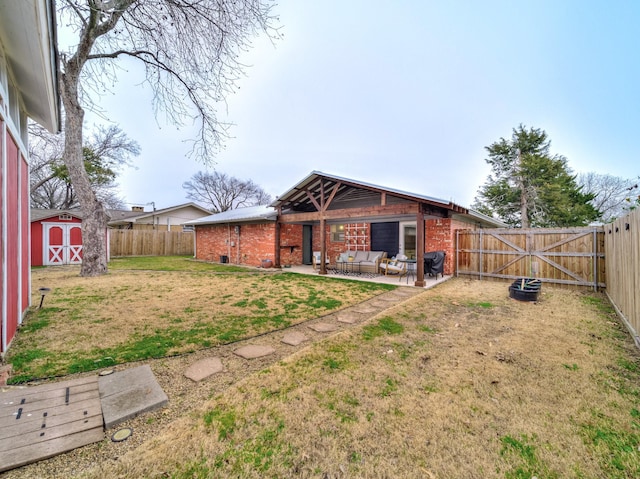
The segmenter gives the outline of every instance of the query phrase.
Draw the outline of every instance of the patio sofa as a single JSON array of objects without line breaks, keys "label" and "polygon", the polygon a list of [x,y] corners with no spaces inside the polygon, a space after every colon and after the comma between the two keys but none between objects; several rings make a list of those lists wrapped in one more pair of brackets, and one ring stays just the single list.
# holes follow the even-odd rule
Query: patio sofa
[{"label": "patio sofa", "polygon": [[[359,264],[359,269],[355,270],[364,273],[371,273],[378,274],[380,261],[388,255],[385,251],[347,251],[339,254],[336,260],[336,270],[343,270],[347,263],[352,263]],[[349,258],[353,258],[350,262]]]}]

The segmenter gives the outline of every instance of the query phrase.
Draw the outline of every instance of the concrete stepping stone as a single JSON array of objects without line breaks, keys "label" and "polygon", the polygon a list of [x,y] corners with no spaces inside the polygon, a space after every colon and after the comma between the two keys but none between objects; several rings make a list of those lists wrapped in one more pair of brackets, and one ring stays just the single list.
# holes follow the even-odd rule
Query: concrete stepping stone
[{"label": "concrete stepping stone", "polygon": [[184,376],[196,382],[198,382],[212,375],[223,371],[223,366],[220,358],[214,357],[210,358],[207,358],[200,360],[188,367],[184,374]]},{"label": "concrete stepping stone", "polygon": [[339,326],[335,324],[325,323],[315,323],[317,324],[309,325],[308,327],[313,330],[317,332],[331,332],[335,331],[339,329]]},{"label": "concrete stepping stone", "polygon": [[393,302],[398,301],[399,298],[397,296],[393,295],[389,295],[385,296],[382,296],[377,298],[378,301],[389,302]]},{"label": "concrete stepping stone", "polygon": [[248,345],[237,349],[233,353],[245,359],[254,359],[266,356],[275,353],[276,349],[270,346],[252,345]]},{"label": "concrete stepping stone", "polygon": [[357,318],[352,315],[344,314],[339,316],[338,315],[337,321],[341,323],[349,324],[353,324],[357,322]]},{"label": "concrete stepping stone", "polygon": [[300,332],[292,332],[285,334],[281,341],[282,342],[292,346],[296,346],[309,339],[307,336]]},{"label": "concrete stepping stone", "polygon": [[361,314],[372,314],[377,312],[378,310],[375,308],[368,306],[362,306],[357,308],[353,309],[354,312]]},{"label": "concrete stepping stone", "polygon": [[102,409],[105,429],[108,429],[126,420],[167,405],[168,398],[157,382],[149,365],[144,365],[98,378],[99,393]]}]

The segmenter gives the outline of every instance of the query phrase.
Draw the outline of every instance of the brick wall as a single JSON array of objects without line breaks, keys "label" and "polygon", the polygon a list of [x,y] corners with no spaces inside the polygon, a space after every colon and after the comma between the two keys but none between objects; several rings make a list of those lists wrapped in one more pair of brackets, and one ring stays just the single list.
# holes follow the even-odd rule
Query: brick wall
[{"label": "brick wall", "polygon": [[228,256],[229,263],[253,266],[260,266],[263,259],[275,260],[275,223],[271,223],[247,224],[240,225],[237,233],[234,225],[210,225],[196,226],[196,258],[201,260],[218,262],[222,255]]},{"label": "brick wall", "polygon": [[281,266],[288,265],[302,265],[302,225],[290,224],[281,224],[280,239],[281,243],[280,254]]},{"label": "brick wall", "polygon": [[425,238],[425,252],[434,251],[446,251],[444,274],[449,275],[455,273],[455,252],[456,230],[461,229],[476,229],[475,225],[448,218],[441,218],[437,219],[428,219],[425,221],[426,225]]}]

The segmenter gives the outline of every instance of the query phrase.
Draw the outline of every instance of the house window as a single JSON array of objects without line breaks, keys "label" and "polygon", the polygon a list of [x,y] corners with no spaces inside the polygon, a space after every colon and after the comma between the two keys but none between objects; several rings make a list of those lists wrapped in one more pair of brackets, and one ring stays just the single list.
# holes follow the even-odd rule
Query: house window
[{"label": "house window", "polygon": [[184,225],[182,226],[183,232],[193,232],[195,230],[194,225]]},{"label": "house window", "polygon": [[344,224],[334,224],[330,226],[330,238],[331,242],[340,242],[344,243],[345,237],[345,228]]}]

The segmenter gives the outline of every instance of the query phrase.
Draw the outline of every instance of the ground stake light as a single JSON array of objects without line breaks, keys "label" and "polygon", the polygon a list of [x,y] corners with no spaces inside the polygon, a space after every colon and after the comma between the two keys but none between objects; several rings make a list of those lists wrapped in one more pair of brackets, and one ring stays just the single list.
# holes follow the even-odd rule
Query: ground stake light
[{"label": "ground stake light", "polygon": [[43,308],[42,307],[45,296],[51,291],[51,289],[46,287],[40,287],[38,291],[40,292],[41,296],[41,300],[39,305],[39,309]]}]

